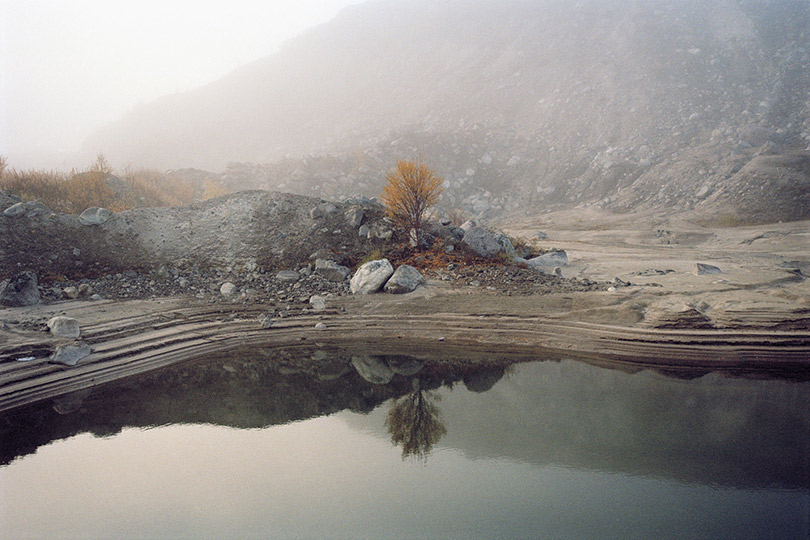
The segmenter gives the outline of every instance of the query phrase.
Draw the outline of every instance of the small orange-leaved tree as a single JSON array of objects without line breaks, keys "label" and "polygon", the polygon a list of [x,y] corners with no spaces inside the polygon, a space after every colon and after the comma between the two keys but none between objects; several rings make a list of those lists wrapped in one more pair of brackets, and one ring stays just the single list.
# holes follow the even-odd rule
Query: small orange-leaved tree
[{"label": "small orange-leaved tree", "polygon": [[443,179],[438,176],[421,161],[416,162],[399,160],[395,169],[388,173],[386,177],[387,183],[383,190],[382,199],[385,205],[388,215],[414,239],[417,247],[421,246],[421,237],[426,211],[437,202],[442,192]]}]

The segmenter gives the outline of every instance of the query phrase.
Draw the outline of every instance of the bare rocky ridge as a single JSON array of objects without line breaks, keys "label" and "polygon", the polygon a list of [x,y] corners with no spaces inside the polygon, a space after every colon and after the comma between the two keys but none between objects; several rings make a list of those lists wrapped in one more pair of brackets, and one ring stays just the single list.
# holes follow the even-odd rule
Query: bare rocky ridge
[{"label": "bare rocky ridge", "polygon": [[[723,218],[751,224],[810,218],[810,180],[807,151],[810,139],[810,7],[805,0],[677,0],[589,0],[584,2],[464,0],[443,2],[391,0],[353,6],[331,22],[292,41],[277,54],[243,68],[209,86],[149,103],[90,139],[87,147],[105,152],[112,162],[167,167],[199,167],[221,172],[223,180],[236,189],[275,189],[333,199],[349,193],[378,194],[386,171],[399,159],[421,157],[447,181],[441,206],[462,209],[470,217],[515,215],[590,205],[618,211],[657,209],[699,212],[704,220]],[[217,122],[200,125],[202,118],[217,118]]]}]

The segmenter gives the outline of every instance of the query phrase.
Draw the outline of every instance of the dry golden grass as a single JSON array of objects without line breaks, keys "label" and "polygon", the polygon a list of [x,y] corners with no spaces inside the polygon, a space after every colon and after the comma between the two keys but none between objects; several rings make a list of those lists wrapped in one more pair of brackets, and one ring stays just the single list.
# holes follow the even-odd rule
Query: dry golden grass
[{"label": "dry golden grass", "polygon": [[0,160],[0,189],[18,196],[25,200],[38,200],[55,211],[75,214],[95,205],[117,211],[140,207],[155,207],[184,205],[197,200],[204,200],[229,193],[222,185],[212,178],[200,181],[174,174],[170,176],[155,170],[143,168],[126,168],[120,176],[115,175],[103,156],[99,155],[95,163],[85,170],[69,172],[9,169],[4,158]]}]

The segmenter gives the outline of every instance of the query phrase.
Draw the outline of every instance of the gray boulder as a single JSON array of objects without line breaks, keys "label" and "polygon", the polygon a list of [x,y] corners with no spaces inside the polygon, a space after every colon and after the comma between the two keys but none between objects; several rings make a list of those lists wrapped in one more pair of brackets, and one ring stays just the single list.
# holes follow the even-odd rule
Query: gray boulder
[{"label": "gray boulder", "polygon": [[368,262],[362,265],[351,279],[350,284],[350,289],[353,294],[369,294],[378,291],[388,280],[394,272],[392,265],[387,259],[381,259]]},{"label": "gray boulder", "polygon": [[373,384],[388,384],[393,378],[394,372],[388,364],[381,358],[370,356],[353,356],[351,362],[354,368],[363,379]]},{"label": "gray boulder", "polygon": [[511,241],[508,236],[504,233],[500,231],[493,232],[493,235],[500,248],[500,252],[507,256],[511,258],[515,256],[516,252],[514,247]]},{"label": "gray boulder", "polygon": [[52,318],[48,321],[47,325],[53,335],[60,337],[75,339],[80,336],[80,329],[79,322],[75,318],[64,316],[57,316]]},{"label": "gray boulder", "polygon": [[463,238],[462,242],[468,250],[479,256],[486,258],[494,258],[503,248],[497,237],[488,230],[481,227],[473,227],[468,229]]},{"label": "gray boulder", "polygon": [[15,276],[0,283],[0,305],[11,307],[18,307],[34,305],[40,303],[40,296],[37,284],[37,278],[35,273],[30,271],[25,271]]},{"label": "gray boulder", "polygon": [[719,267],[707,264],[701,263],[695,263],[692,272],[696,275],[707,275],[723,273]]},{"label": "gray boulder", "polygon": [[567,253],[563,250],[553,250],[549,252],[525,261],[532,266],[549,267],[568,266],[568,260]]},{"label": "gray boulder", "polygon": [[91,347],[85,343],[74,343],[65,345],[59,346],[51,356],[51,361],[69,366],[74,366],[81,360],[90,355],[92,351]]},{"label": "gray boulder", "polygon": [[351,271],[348,268],[326,259],[316,259],[314,272],[320,275],[329,281],[336,282],[340,282],[344,281]]},{"label": "gray boulder", "polygon": [[409,265],[400,265],[384,285],[385,292],[396,294],[410,293],[416,289],[423,281],[423,277],[417,269]]},{"label": "gray boulder", "polygon": [[87,226],[104,224],[112,216],[112,212],[106,208],[94,207],[89,207],[79,217],[79,222],[83,225]]}]

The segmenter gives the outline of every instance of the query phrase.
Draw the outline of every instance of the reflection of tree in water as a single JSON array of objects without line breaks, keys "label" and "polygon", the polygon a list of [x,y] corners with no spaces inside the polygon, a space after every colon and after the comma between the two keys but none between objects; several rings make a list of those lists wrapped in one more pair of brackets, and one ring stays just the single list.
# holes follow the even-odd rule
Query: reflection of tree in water
[{"label": "reflection of tree in water", "polygon": [[408,456],[425,461],[436,443],[445,435],[447,430],[441,420],[439,409],[436,404],[440,399],[439,395],[422,389],[420,379],[413,379],[414,391],[394,401],[386,419],[385,424],[391,434],[393,444],[402,445],[402,455],[403,459]]}]

